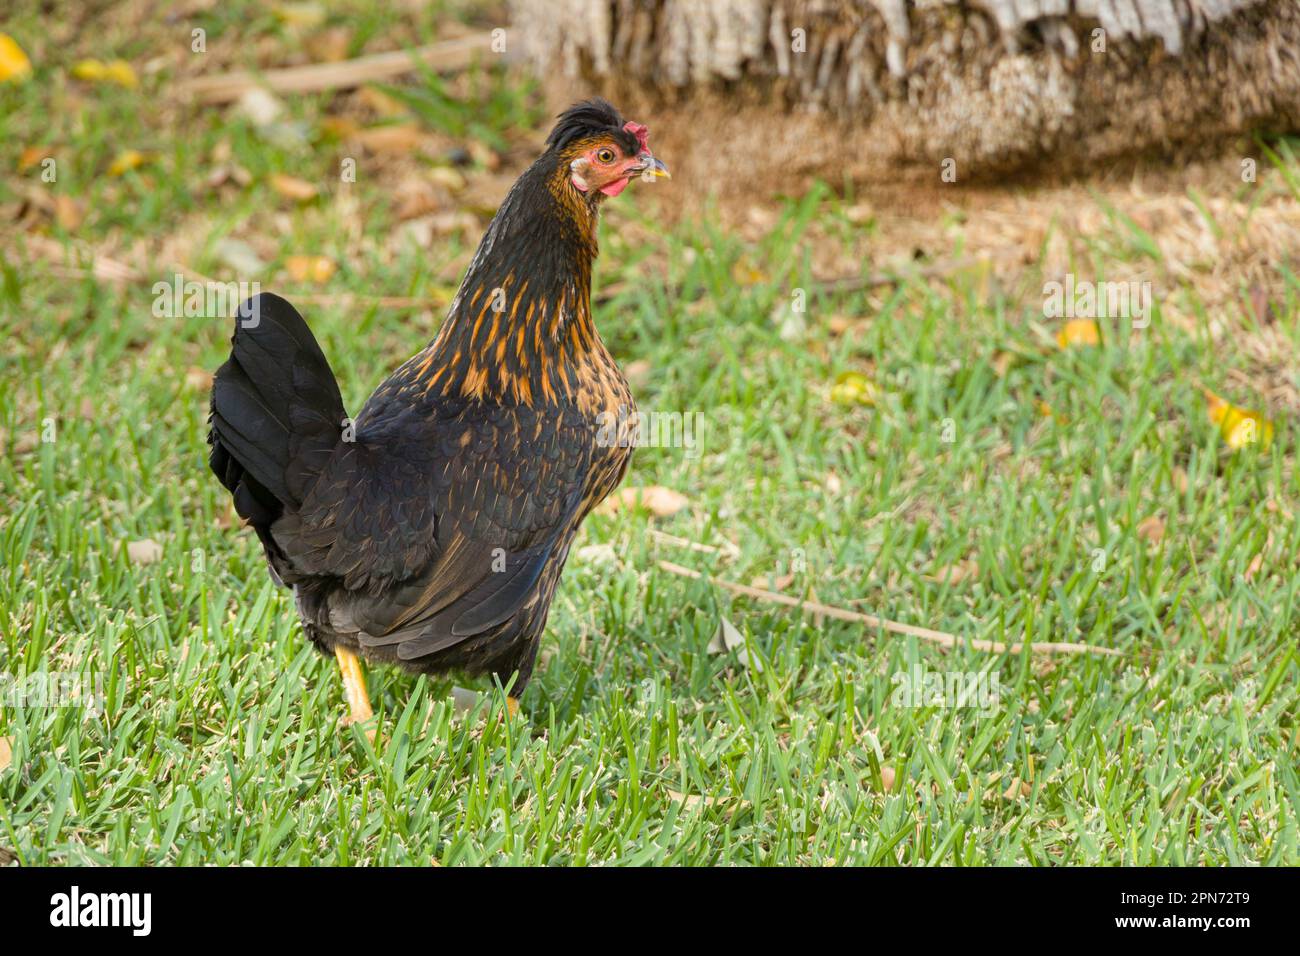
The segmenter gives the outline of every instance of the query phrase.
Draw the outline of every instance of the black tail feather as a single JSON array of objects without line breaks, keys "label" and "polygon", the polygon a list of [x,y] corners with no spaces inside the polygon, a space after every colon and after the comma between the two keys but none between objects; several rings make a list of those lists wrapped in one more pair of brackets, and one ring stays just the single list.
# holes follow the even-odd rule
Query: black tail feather
[{"label": "black tail feather", "polygon": [[339,441],[346,413],[334,374],[305,321],[285,299],[264,292],[240,306],[229,360],[215,374],[212,393],[209,437],[211,470],[232,493],[238,514],[262,530],[287,509],[297,509]]}]

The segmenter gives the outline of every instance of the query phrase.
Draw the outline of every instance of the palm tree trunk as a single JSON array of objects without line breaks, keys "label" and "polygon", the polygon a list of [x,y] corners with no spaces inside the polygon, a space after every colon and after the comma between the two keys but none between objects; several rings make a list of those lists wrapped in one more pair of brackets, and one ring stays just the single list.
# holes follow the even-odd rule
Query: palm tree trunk
[{"label": "palm tree trunk", "polygon": [[982,177],[1035,168],[1070,174],[1116,158],[1237,137],[1254,130],[1289,131],[1300,128],[1300,4],[1293,0],[813,0],[512,0],[512,36],[559,97],[603,92],[640,120],[671,114],[674,122],[660,121],[693,174],[742,178],[773,173],[888,178],[905,173]]}]

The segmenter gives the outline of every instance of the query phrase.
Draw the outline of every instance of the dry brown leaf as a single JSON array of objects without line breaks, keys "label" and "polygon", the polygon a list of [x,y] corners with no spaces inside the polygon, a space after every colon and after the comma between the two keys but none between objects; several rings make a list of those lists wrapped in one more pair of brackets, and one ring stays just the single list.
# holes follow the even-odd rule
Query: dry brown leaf
[{"label": "dry brown leaf", "polygon": [[688,506],[689,500],[683,495],[669,488],[657,486],[633,487],[624,488],[604,501],[597,510],[604,514],[613,514],[625,508],[644,507],[657,517],[666,517],[676,514]]},{"label": "dry brown leaf", "polygon": [[738,657],[743,665],[752,669],[757,673],[761,673],[763,669],[762,661],[747,648],[745,638],[727,618],[722,617],[719,622],[719,626],[706,649],[708,654],[718,654],[736,651]]},{"label": "dry brown leaf", "polygon": [[316,62],[341,62],[347,58],[351,40],[351,31],[344,27],[334,27],[309,36],[304,42],[304,48]]},{"label": "dry brown leaf", "polygon": [[751,581],[750,586],[757,588],[765,588],[776,591],[783,591],[795,581],[796,575],[792,574],[785,574],[772,578],[766,575],[761,575],[754,577]]},{"label": "dry brown leaf", "polygon": [[305,202],[313,199],[317,196],[319,191],[316,185],[300,178],[278,173],[270,176],[270,184],[274,191],[283,196],[298,202]]},{"label": "dry brown leaf", "polygon": [[80,226],[84,218],[84,205],[72,197],[65,194],[57,194],[54,198],[55,221],[59,226],[70,232],[76,231]]},{"label": "dry brown leaf", "polygon": [[383,90],[373,86],[364,86],[358,92],[357,97],[361,103],[380,117],[389,118],[405,115],[408,111],[404,103]]},{"label": "dry brown leaf", "polygon": [[624,370],[624,374],[629,384],[635,387],[643,385],[650,379],[652,368],[650,361],[639,359],[628,364]]},{"label": "dry brown leaf", "polygon": [[880,768],[881,783],[884,793],[894,792],[897,781],[896,771],[891,766],[883,765]]},{"label": "dry brown leaf", "polygon": [[163,551],[162,545],[152,539],[143,539],[129,542],[127,546],[128,557],[131,562],[138,565],[146,565],[154,563],[162,557]]},{"label": "dry brown leaf", "polygon": [[1165,521],[1157,515],[1152,515],[1140,522],[1136,530],[1137,536],[1151,544],[1158,544],[1163,539],[1165,532]]},{"label": "dry brown leaf", "polygon": [[185,372],[185,386],[194,391],[206,392],[210,390],[212,383],[212,373],[206,369],[196,366],[190,366]]},{"label": "dry brown leaf", "polygon": [[426,136],[420,128],[412,124],[403,124],[373,127],[358,131],[355,136],[356,141],[371,152],[395,155],[406,155],[419,149],[426,142]]},{"label": "dry brown leaf", "polygon": [[684,794],[671,789],[666,789],[667,794],[672,800],[682,803],[683,807],[692,808],[700,806],[714,806],[723,805],[733,801],[742,804],[749,802],[743,799],[737,800],[733,798],[706,796],[694,794]]},{"label": "dry brown leaf", "polygon": [[31,146],[26,148],[20,153],[17,164],[18,173],[25,172],[43,160],[52,156],[53,150],[47,146]]},{"label": "dry brown leaf", "polygon": [[954,585],[966,580],[975,578],[978,574],[978,562],[970,557],[956,562],[951,565],[937,569],[933,575],[923,575],[922,579],[933,583]]},{"label": "dry brown leaf", "polygon": [[1002,793],[1002,797],[1008,801],[1012,801],[1029,797],[1032,792],[1032,788],[1030,784],[1023,781],[1017,776],[1013,778],[1009,785]]}]

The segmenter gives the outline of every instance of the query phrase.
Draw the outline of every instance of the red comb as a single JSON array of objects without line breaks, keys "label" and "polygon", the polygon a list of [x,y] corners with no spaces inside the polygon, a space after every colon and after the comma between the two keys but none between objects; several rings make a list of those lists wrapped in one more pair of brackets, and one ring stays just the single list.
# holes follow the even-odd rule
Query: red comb
[{"label": "red comb", "polygon": [[624,124],[623,129],[633,135],[637,140],[640,150],[644,151],[648,150],[648,128],[643,125],[630,121]]}]

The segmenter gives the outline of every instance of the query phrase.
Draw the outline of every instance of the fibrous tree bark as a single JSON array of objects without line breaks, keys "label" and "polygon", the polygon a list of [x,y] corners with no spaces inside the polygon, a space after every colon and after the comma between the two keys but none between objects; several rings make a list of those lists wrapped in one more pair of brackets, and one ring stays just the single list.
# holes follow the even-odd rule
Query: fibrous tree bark
[{"label": "fibrous tree bark", "polygon": [[951,165],[965,179],[1033,168],[1072,174],[1119,157],[1224,140],[1257,130],[1284,132],[1300,128],[1300,2],[1294,0],[707,0],[511,0],[513,37],[560,97],[598,91],[649,117],[672,109],[668,132],[673,148],[695,176],[723,169],[731,180],[797,173],[879,179]]}]

